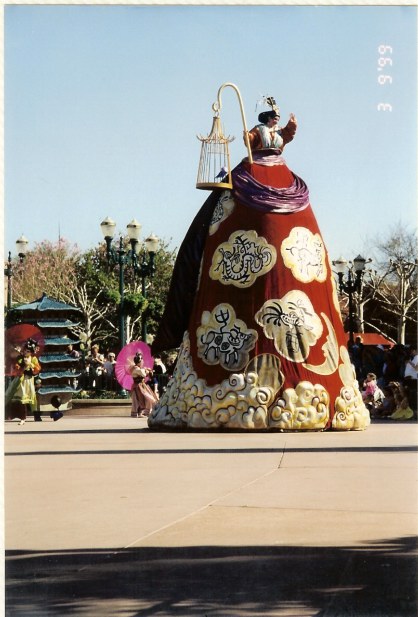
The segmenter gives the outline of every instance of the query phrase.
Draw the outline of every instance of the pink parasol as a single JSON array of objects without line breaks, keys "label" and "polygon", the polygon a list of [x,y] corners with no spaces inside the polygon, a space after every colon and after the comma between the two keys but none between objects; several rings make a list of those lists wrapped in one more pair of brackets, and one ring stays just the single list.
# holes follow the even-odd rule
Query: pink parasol
[{"label": "pink parasol", "polygon": [[134,357],[138,352],[142,354],[143,358],[143,364],[140,366],[153,370],[154,360],[152,356],[150,347],[145,343],[141,341],[132,341],[123,347],[116,358],[115,375],[119,384],[125,389],[131,390],[133,385],[132,370],[134,366]]},{"label": "pink parasol", "polygon": [[5,333],[5,375],[10,376],[14,376],[18,374],[18,372],[15,366],[18,359],[23,348],[28,341],[31,340],[37,345],[33,355],[38,357],[41,355],[44,348],[44,336],[39,328],[31,324],[22,323],[9,327]]}]

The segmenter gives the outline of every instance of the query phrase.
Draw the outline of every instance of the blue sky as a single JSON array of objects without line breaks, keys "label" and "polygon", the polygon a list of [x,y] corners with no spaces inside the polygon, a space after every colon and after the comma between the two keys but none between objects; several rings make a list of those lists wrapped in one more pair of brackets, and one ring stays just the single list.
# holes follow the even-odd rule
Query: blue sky
[{"label": "blue sky", "polygon": [[[308,184],[312,206],[332,259],[367,253],[369,238],[386,233],[397,222],[416,228],[416,137],[417,131],[416,6],[75,6],[10,5],[5,7],[5,219],[4,252],[15,249],[15,241],[23,232],[32,245],[45,239],[56,241],[60,235],[85,250],[102,240],[99,224],[107,215],[116,220],[121,231],[134,217],[143,224],[143,238],[153,232],[178,248],[193,218],[208,194],[195,188],[200,149],[196,134],[208,134],[212,121],[211,106],[222,83],[233,82],[240,88],[249,129],[257,123],[256,102],[266,93],[275,96],[285,122],[292,111],[298,118],[298,134],[284,152],[288,166]],[[242,123],[236,93],[227,88],[222,93],[224,131],[236,137],[230,148],[233,167],[247,154],[242,139]],[[393,111],[378,111],[379,103],[390,105]],[[389,75],[384,84],[377,82],[380,75]]]}]

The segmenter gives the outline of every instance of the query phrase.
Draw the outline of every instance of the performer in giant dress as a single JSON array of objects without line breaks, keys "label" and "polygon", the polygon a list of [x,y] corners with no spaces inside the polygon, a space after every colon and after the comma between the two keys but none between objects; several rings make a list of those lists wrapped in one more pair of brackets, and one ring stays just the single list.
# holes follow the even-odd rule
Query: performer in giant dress
[{"label": "performer in giant dress", "polygon": [[271,110],[259,114],[259,124],[248,133],[253,162],[245,158],[232,172],[233,188],[229,190],[214,189],[192,223],[178,253],[165,312],[152,348],[153,353],[180,347],[173,378],[149,417],[149,428],[260,429],[288,431],[323,430],[363,430],[370,422],[348,354],[331,264],[311,206],[308,188],[303,180],[288,168],[282,154],[285,145],[292,141],[297,129],[297,122],[293,113],[284,129],[278,126],[280,114],[273,98]]}]

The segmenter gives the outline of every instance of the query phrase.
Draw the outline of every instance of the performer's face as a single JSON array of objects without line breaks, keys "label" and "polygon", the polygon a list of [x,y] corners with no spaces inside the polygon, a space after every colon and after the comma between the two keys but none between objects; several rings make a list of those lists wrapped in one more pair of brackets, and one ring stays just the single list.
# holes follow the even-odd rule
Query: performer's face
[{"label": "performer's face", "polygon": [[271,128],[277,125],[278,123],[279,118],[276,116],[269,119],[267,123],[268,128]]}]

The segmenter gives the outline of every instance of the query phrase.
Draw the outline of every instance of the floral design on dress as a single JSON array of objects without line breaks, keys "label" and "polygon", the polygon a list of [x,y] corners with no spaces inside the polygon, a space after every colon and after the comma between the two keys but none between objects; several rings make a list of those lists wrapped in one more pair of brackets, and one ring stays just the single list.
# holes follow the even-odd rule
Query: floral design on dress
[{"label": "floral design on dress", "polygon": [[355,371],[346,348],[342,346],[340,348],[340,356],[343,362],[339,367],[339,374],[344,385],[340,391],[340,395],[336,398],[335,405],[335,414],[332,421],[332,428],[338,430],[364,430],[370,423],[370,418],[368,410],[364,404],[356,377]]},{"label": "floral design on dress", "polygon": [[248,328],[242,320],[238,319],[232,306],[226,303],[215,306],[212,312],[204,311],[202,315],[201,325],[197,330],[197,338],[198,356],[206,363],[210,365],[220,364],[224,369],[233,371],[241,369],[247,364],[249,357],[249,351],[254,348],[258,335],[256,331]]},{"label": "floral design on dress", "polygon": [[232,197],[231,191],[223,191],[214,209],[211,220],[209,230],[209,235],[213,235],[218,229],[220,225],[232,212],[235,206],[234,201]]},{"label": "floral design on dress", "polygon": [[213,256],[209,274],[212,279],[220,281],[224,285],[233,285],[239,288],[249,288],[258,277],[263,275],[270,271],[276,263],[277,255],[275,247],[267,243],[266,239],[259,235],[253,230],[239,230],[231,234],[228,241],[221,244],[217,247]]},{"label": "floral design on dress", "polygon": [[311,346],[315,345],[322,334],[323,328],[321,320],[315,312],[309,297],[303,292],[299,290],[293,290],[285,294],[284,298],[267,300],[255,316],[256,322],[263,327],[265,336],[269,339],[273,339],[276,350],[287,359],[294,362],[302,362],[308,357]]},{"label": "floral design on dress", "polygon": [[290,268],[294,277],[301,282],[308,283],[315,280],[321,282],[326,281],[327,271],[325,258],[326,256],[324,245],[320,236],[318,233],[314,234],[308,229],[303,227],[294,227],[291,231],[288,237],[283,240],[281,247],[281,254],[285,265]]}]

